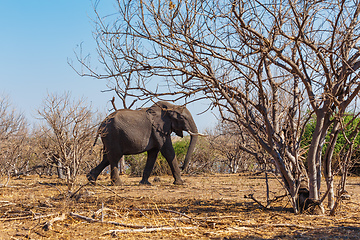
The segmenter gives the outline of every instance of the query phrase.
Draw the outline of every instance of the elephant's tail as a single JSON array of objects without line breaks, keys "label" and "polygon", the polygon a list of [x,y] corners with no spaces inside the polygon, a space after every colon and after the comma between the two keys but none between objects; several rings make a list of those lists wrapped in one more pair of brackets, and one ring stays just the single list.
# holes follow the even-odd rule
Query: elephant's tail
[{"label": "elephant's tail", "polygon": [[98,137],[99,137],[100,133],[100,131],[97,131],[97,133],[95,137],[94,142],[92,145],[90,152],[91,155],[94,151],[95,150],[93,150],[95,145],[96,145]]},{"label": "elephant's tail", "polygon": [[93,147],[96,145],[98,137],[99,137],[100,133],[100,131],[97,131],[97,135],[95,137],[94,142],[92,146]]}]

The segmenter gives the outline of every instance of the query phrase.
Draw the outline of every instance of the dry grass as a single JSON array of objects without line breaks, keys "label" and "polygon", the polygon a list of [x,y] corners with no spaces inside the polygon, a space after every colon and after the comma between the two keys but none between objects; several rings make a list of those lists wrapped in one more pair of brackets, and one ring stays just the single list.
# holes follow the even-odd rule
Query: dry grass
[{"label": "dry grass", "polygon": [[[160,177],[160,182],[154,182],[152,186],[138,185],[140,178],[121,176],[125,184],[120,187],[109,186],[108,176],[104,176],[98,181],[101,185],[86,185],[72,198],[68,197],[67,187],[55,178],[40,178],[36,176],[28,176],[21,179],[12,179],[7,188],[0,188],[0,239],[107,239],[111,238],[128,239],[277,239],[311,239],[315,238],[330,239],[358,239],[360,232],[360,178],[349,178],[347,189],[351,195],[351,199],[343,202],[335,217],[325,216],[296,215],[291,212],[290,205],[286,197],[272,204],[272,210],[262,209],[252,200],[243,196],[253,193],[255,198],[265,203],[265,184],[264,176],[253,176],[246,175],[225,175],[183,176],[187,183],[183,186],[173,186],[171,177]],[[271,178],[271,197],[283,195],[284,191],[276,179]],[[85,177],[81,177],[80,183],[86,183]]]}]

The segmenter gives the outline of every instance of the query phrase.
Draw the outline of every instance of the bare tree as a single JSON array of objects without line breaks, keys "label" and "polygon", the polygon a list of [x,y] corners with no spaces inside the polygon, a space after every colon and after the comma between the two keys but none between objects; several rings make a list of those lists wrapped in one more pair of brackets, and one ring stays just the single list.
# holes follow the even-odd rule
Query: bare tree
[{"label": "bare tree", "polygon": [[210,142],[211,148],[215,150],[219,155],[219,160],[227,165],[230,173],[236,173],[240,170],[251,170],[252,167],[256,166],[260,166],[266,163],[266,158],[270,158],[266,154],[261,148],[258,144],[244,128],[232,122],[224,121],[217,124],[213,132],[208,136],[207,140]]},{"label": "bare tree", "polygon": [[[187,102],[207,98],[213,106],[218,107],[223,119],[233,121],[247,129],[254,139],[273,159],[277,169],[281,174],[285,187],[291,196],[294,211],[298,212],[303,207],[298,204],[299,194],[308,188],[310,201],[319,204],[320,194],[321,166],[324,165],[324,173],[330,191],[333,186],[331,166],[333,151],[333,144],[327,145],[324,160],[322,156],[326,134],[332,129],[331,141],[336,142],[341,119],[345,111],[349,111],[360,90],[359,80],[360,54],[358,50],[360,3],[356,0],[314,1],[309,0],[225,1],[200,0],[180,1],[147,1],[141,0],[127,1],[117,1],[117,14],[103,18],[98,14],[96,33],[100,60],[106,67],[105,73],[93,70],[79,57],[79,61],[89,70],[82,75],[105,79],[112,78],[113,89],[118,93],[144,100],[156,97],[177,100],[183,99]],[[301,157],[300,141],[305,124],[312,114],[316,114],[316,126],[306,159],[307,165],[306,170]],[[225,116],[236,116],[232,120]]]},{"label": "bare tree", "polygon": [[11,104],[8,98],[0,95],[0,176],[5,174],[9,176],[12,174],[17,174],[25,168],[28,167],[28,158],[24,155],[28,151],[27,136],[27,124],[25,118],[21,113],[17,112],[15,108],[11,106]]},{"label": "bare tree", "polygon": [[41,127],[41,133],[44,140],[42,146],[43,150],[48,158],[49,164],[65,169],[65,174],[69,188],[71,188],[81,170],[81,168],[84,164],[84,160],[89,153],[92,147],[96,132],[97,120],[94,116],[94,112],[91,110],[91,106],[83,99],[77,100],[73,100],[68,92],[62,95],[49,94],[43,103],[43,106],[37,111],[44,123]]}]

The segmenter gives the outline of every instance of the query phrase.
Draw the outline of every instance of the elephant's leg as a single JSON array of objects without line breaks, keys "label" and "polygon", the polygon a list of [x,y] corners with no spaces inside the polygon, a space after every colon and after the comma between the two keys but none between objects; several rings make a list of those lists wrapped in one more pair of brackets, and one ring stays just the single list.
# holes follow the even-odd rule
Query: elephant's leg
[{"label": "elephant's leg", "polygon": [[183,184],[183,180],[181,178],[180,169],[175,155],[175,151],[174,150],[170,139],[169,139],[162,148],[161,151],[162,155],[164,156],[168,163],[172,172],[172,174],[174,178],[175,179],[174,184],[181,185]]},{"label": "elephant's leg", "polygon": [[112,154],[109,154],[109,159],[111,171],[111,179],[112,185],[118,186],[123,184],[119,176],[119,161],[122,156],[122,155],[116,152],[112,152]]},{"label": "elephant's leg", "polygon": [[151,184],[148,180],[152,171],[156,160],[158,155],[159,151],[158,149],[153,149],[148,151],[148,155],[146,165],[144,170],[142,179],[140,182],[140,184],[144,184],[151,185]]},{"label": "elephant's leg", "polygon": [[104,152],[103,155],[103,159],[101,163],[90,171],[87,175],[88,180],[92,182],[96,180],[98,176],[104,169],[106,167],[109,165],[108,156],[107,158],[107,153]]}]

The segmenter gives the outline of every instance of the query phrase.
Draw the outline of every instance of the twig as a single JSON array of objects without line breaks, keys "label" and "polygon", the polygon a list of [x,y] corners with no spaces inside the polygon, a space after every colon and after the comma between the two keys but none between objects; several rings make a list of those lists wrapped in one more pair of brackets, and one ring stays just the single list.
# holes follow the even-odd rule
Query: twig
[{"label": "twig", "polygon": [[[215,220],[222,219],[226,219],[239,218],[239,216],[213,216],[209,217],[200,217],[192,218],[198,221],[211,222],[213,222]],[[186,219],[187,220],[189,219],[187,218],[171,218],[173,219],[182,221]]]},{"label": "twig", "polygon": [[34,217],[31,215],[27,216],[18,217],[8,218],[0,218],[0,222],[5,221],[10,221],[19,220],[28,219]]},{"label": "twig", "polygon": [[84,216],[71,212],[70,211],[70,216],[82,219],[83,220],[90,222],[99,222],[99,220],[92,218]]},{"label": "twig", "polygon": [[293,201],[292,202],[292,197],[291,197],[289,193],[288,195],[288,191],[284,184],[278,177],[274,172],[270,171],[268,172],[271,173],[280,184],[286,192],[286,196],[287,196],[289,201],[292,203]]},{"label": "twig", "polygon": [[121,196],[113,190],[111,188],[107,187],[104,185],[97,182],[91,181],[87,182],[95,185],[98,185],[113,193],[118,197],[122,199],[129,199],[136,200],[140,200],[144,198],[143,196],[137,198],[133,197],[127,197]]},{"label": "twig", "polygon": [[88,185],[90,182],[88,182],[85,184],[80,186],[70,197],[71,198],[73,198],[75,195],[77,193],[84,187]]},{"label": "twig", "polygon": [[117,109],[115,105],[115,97],[113,97],[111,101],[113,107],[116,112],[117,110]]},{"label": "twig", "polygon": [[351,201],[347,201],[347,203],[352,204],[354,204],[360,206],[360,204],[356,202]]},{"label": "twig", "polygon": [[281,224],[265,224],[261,225],[257,224],[242,224],[239,226],[244,227],[260,228],[275,227],[293,227],[307,229],[312,229],[310,230],[318,229],[318,228],[310,226],[301,225],[295,224],[291,224],[283,223],[285,224],[279,223]]},{"label": "twig", "polygon": [[195,219],[183,213],[172,210],[164,209],[158,208],[160,209],[140,209],[134,208],[136,209],[128,209],[131,210],[146,211],[155,211],[168,212],[180,215],[189,219],[194,220],[195,220]]},{"label": "twig", "polygon": [[120,198],[126,198],[119,195],[113,190],[99,183],[95,182],[95,184],[100,186],[110,191]]},{"label": "twig", "polygon": [[148,211],[161,212],[165,212],[177,214],[186,218],[190,220],[190,223],[197,225],[202,225],[198,222],[208,222],[212,223],[215,221],[203,220],[197,219],[189,216],[183,213],[177,211],[166,209],[159,208],[153,209],[140,209],[134,208],[136,209],[127,209],[130,210],[137,210],[141,212],[142,211]]},{"label": "twig", "polygon": [[41,181],[37,182],[42,185],[47,185],[53,187],[57,189],[62,196],[63,193],[59,188],[54,185],[55,184],[40,182]]},{"label": "twig", "polygon": [[31,215],[27,216],[16,217],[10,218],[0,218],[0,222],[5,221],[9,221],[20,220],[34,218],[31,220],[37,220],[39,219],[48,217],[53,216],[59,214],[57,213],[52,213],[54,214],[49,214],[45,215],[35,216]]},{"label": "twig", "polygon": [[[220,220],[223,219],[229,219],[240,218],[237,216],[222,216],[224,217],[219,216],[216,216],[212,217],[199,217],[193,218],[197,221],[200,222],[204,222],[206,225],[200,224],[197,225],[206,226],[208,225],[207,224],[223,224],[225,223]],[[176,218],[171,218],[172,220],[184,222],[189,223],[191,223],[191,219],[180,217]]]},{"label": "twig", "polygon": [[107,211],[114,212],[115,216],[118,217],[120,215],[121,216],[117,211],[106,207],[102,208],[99,209],[99,210],[94,213],[92,217],[94,218],[101,213]]},{"label": "twig", "polygon": [[249,174],[252,176],[256,176],[260,175],[266,171],[265,169],[263,170],[262,170],[252,173]]},{"label": "twig", "polygon": [[142,216],[148,219],[150,218],[146,216],[141,210],[142,209],[135,208],[133,209],[139,211]]},{"label": "twig", "polygon": [[102,201],[101,215],[101,222],[104,222],[104,204]]},{"label": "twig", "polygon": [[8,184],[10,180],[11,175],[10,177],[10,172],[8,172],[8,176],[7,180],[5,184],[1,184],[0,187],[7,187]]},{"label": "twig", "polygon": [[247,194],[249,195],[244,195],[244,198],[249,198],[256,202],[258,204],[259,204],[262,209],[271,209],[270,204],[278,200],[279,199],[286,197],[288,194],[283,195],[279,196],[275,196],[272,200],[268,199],[267,204],[266,206],[265,206],[253,196],[255,194]]},{"label": "twig", "polygon": [[104,234],[108,234],[125,233],[131,233],[146,232],[150,232],[165,231],[182,230],[186,230],[195,229],[198,227],[159,227],[155,228],[151,228],[133,229],[124,229],[114,230],[110,230],[106,233]]},{"label": "twig", "polygon": [[294,224],[289,224],[283,223],[285,224],[265,224],[260,226],[256,226],[260,228],[275,227],[293,227],[307,229],[316,229],[315,227],[302,225]]},{"label": "twig", "polygon": [[342,201],[341,197],[337,197],[339,196],[335,197],[337,198],[333,207],[330,211],[330,216],[335,216],[336,212],[340,205]]},{"label": "twig", "polygon": [[[142,211],[148,211],[161,212],[165,212],[177,214],[195,222],[199,221],[206,222],[213,222],[212,220],[216,219],[233,218],[238,218],[238,216],[220,216],[204,217],[200,217],[194,218],[187,215],[183,213],[177,211],[166,209],[159,208],[157,209],[141,209],[134,208],[125,210],[136,210],[141,212]],[[184,219],[180,219],[178,220],[182,220]]]},{"label": "twig", "polygon": [[11,205],[15,205],[17,204],[7,201],[0,201],[0,203],[5,203],[5,204],[0,206],[0,208],[3,207]]},{"label": "twig", "polygon": [[276,196],[272,199],[270,199],[268,204],[267,207],[271,205],[270,204],[277,201],[278,200],[283,198],[287,196],[289,194],[283,194],[285,195],[277,196]]},{"label": "twig", "polygon": [[357,225],[355,224],[360,225],[360,222],[352,221],[338,221],[337,224],[344,224],[355,225]]},{"label": "twig", "polygon": [[[114,225],[126,227],[139,229],[146,228],[150,228],[163,227],[168,225],[158,226],[149,226],[135,225],[131,225],[117,222],[109,221],[105,221],[102,223],[112,224]],[[71,212],[70,211],[70,216],[82,219],[89,222],[101,222],[101,220],[99,220],[92,218],[84,216]]]},{"label": "twig", "polygon": [[32,219],[34,220],[37,220],[43,218],[45,218],[59,214],[57,213],[53,213],[51,214],[36,216]]},{"label": "twig", "polygon": [[[270,190],[268,177],[268,173],[266,170],[265,172],[266,188],[266,193],[267,203],[266,207],[267,207],[271,204],[270,199]],[[265,163],[265,171],[267,166]]]},{"label": "twig", "polygon": [[220,219],[233,218],[239,218],[239,216],[211,216],[207,217],[197,217],[194,219],[199,220],[203,220],[212,219],[212,220],[216,219]]},{"label": "twig", "polygon": [[57,221],[62,221],[66,219],[66,214],[64,213],[61,214],[63,215],[54,218],[49,221],[46,223],[45,224],[43,227],[44,230],[51,230],[53,223]]},{"label": "twig", "polygon": [[260,202],[256,199],[254,198],[253,194],[247,194],[249,195],[244,195],[244,198],[249,198],[256,202],[262,209],[269,209],[269,207],[265,206]]}]

